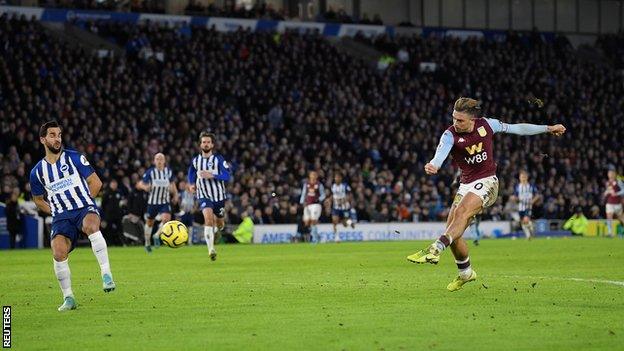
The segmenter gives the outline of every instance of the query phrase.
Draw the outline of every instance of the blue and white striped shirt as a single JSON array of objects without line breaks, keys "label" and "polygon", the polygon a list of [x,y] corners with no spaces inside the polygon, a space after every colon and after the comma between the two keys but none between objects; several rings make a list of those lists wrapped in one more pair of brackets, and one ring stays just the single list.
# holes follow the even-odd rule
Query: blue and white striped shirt
[{"label": "blue and white striped shirt", "polygon": [[[225,183],[230,180],[230,166],[221,155],[212,155],[208,157],[204,157],[200,154],[193,159],[188,171],[188,180],[190,184],[196,184],[196,195],[198,199],[208,199],[212,201],[223,201],[227,199],[227,191]],[[205,170],[213,174],[214,178],[210,179],[204,179],[200,177],[199,172]]]},{"label": "blue and white striped shirt", "polygon": [[344,183],[336,184],[337,183],[332,184],[331,188],[333,203],[333,208],[339,210],[351,210],[351,205],[348,200],[348,195],[351,191],[351,187],[347,183],[343,182]]},{"label": "blue and white striped shirt", "polygon": [[533,199],[537,194],[537,189],[534,185],[529,183],[525,184],[518,183],[515,188],[515,194],[518,198],[519,206],[518,211],[528,211],[532,210],[532,203]]},{"label": "blue and white striped shirt", "polygon": [[38,162],[31,172],[30,177],[31,191],[33,196],[44,196],[47,192],[47,201],[51,208],[53,218],[58,215],[74,210],[96,205],[90,194],[87,182],[86,180],[94,171],[85,156],[73,150],[66,149],[61,152],[58,160],[52,165],[44,159]]},{"label": "blue and white striped shirt", "polygon": [[143,183],[149,184],[151,185],[148,200],[148,205],[154,205],[169,204],[170,200],[170,184],[175,180],[171,168],[165,167],[162,171],[155,167],[150,167],[144,174],[142,179]]}]

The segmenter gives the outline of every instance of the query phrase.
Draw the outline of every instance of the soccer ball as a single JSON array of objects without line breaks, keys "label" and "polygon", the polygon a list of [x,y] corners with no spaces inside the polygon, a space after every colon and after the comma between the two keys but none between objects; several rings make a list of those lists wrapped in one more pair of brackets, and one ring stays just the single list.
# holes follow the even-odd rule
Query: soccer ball
[{"label": "soccer ball", "polygon": [[163,225],[160,235],[161,242],[167,246],[173,248],[177,248],[186,245],[188,240],[188,230],[186,226],[181,222],[177,221],[169,221]]}]

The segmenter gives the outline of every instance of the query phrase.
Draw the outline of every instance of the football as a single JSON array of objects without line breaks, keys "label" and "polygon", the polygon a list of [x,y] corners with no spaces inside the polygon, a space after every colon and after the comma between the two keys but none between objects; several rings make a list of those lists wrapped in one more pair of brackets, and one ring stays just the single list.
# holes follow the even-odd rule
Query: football
[{"label": "football", "polygon": [[188,241],[188,229],[182,222],[178,221],[169,221],[162,226],[160,237],[161,241],[163,244],[172,248],[177,248],[185,245]]}]

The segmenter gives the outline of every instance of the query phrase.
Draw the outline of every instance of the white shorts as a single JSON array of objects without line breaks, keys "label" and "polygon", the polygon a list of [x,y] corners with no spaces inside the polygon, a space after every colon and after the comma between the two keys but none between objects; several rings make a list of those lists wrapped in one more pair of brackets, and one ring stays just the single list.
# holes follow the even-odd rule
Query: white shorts
[{"label": "white shorts", "polygon": [[320,204],[311,204],[304,207],[303,218],[304,221],[313,220],[317,221],[320,217],[321,216],[322,208]]},{"label": "white shorts", "polygon": [[619,216],[620,215],[621,215],[623,210],[622,205],[623,204],[606,204],[606,213],[611,213]]},{"label": "white shorts", "polygon": [[498,194],[499,182],[497,176],[490,176],[484,178],[478,179],[470,183],[465,184],[461,183],[452,205],[457,205],[466,194],[470,192],[482,199],[483,203],[483,209],[492,206],[496,201]]}]

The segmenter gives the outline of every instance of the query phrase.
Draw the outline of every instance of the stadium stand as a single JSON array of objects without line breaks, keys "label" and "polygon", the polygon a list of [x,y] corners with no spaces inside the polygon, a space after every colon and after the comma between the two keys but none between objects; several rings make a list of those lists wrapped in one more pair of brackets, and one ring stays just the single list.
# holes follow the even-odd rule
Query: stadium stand
[{"label": "stadium stand", "polygon": [[[150,22],[139,25],[109,22],[76,23],[126,49],[126,57],[96,57],[51,38],[38,21],[3,15],[0,19],[0,105],[0,173],[3,185],[17,186],[26,194],[29,170],[42,154],[37,135],[40,122],[56,118],[64,127],[66,146],[85,152],[105,184],[117,178],[123,201],[133,190],[133,186],[159,150],[165,153],[180,182],[184,179],[190,159],[197,151],[197,136],[201,130],[211,130],[220,137],[216,148],[232,163],[235,170],[228,210],[235,219],[245,210],[259,223],[292,223],[302,181],[309,169],[317,169],[328,188],[336,170],[342,170],[351,184],[360,221],[444,221],[453,193],[453,168],[447,165],[437,177],[425,177],[422,166],[432,158],[440,135],[449,124],[452,103],[459,95],[480,98],[487,115],[512,123],[565,124],[570,132],[562,138],[500,136],[495,144],[501,182],[501,197],[485,218],[504,218],[504,206],[520,169],[527,169],[544,198],[535,209],[536,218],[568,218],[576,206],[584,207],[585,213],[602,216],[591,208],[601,204],[606,168],[624,158],[622,121],[623,89],[617,61],[604,67],[576,59],[573,48],[562,38],[548,43],[535,36],[510,34],[506,41],[409,36],[381,37],[362,41],[394,56],[403,48],[402,59],[380,71],[339,51],[319,34],[253,32],[242,30],[229,33],[198,27],[164,27]],[[610,57],[617,58],[617,37],[605,37],[596,44]],[[528,102],[533,95],[545,101],[542,109]],[[421,70],[422,63],[436,63],[435,71]],[[327,201],[322,219],[328,221],[329,205]]]}]

